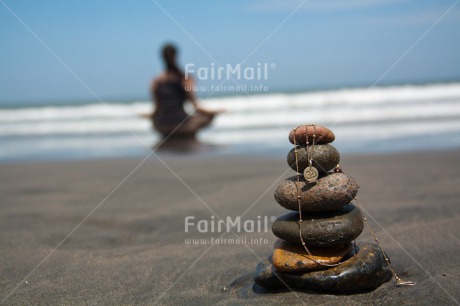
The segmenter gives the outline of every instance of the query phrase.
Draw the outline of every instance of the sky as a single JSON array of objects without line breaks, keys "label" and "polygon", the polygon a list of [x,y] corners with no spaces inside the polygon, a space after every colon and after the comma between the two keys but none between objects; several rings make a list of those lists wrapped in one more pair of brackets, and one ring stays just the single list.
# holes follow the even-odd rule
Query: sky
[{"label": "sky", "polygon": [[[254,81],[242,80],[227,80],[224,85],[260,84],[272,92],[362,86],[451,81],[460,80],[460,1],[446,0],[427,1],[423,0],[283,0],[182,1],[150,0],[127,1],[115,0],[69,0],[63,1],[39,0],[0,0],[0,105],[38,104],[85,101],[149,100],[149,83],[163,68],[159,51],[164,42],[172,42],[180,48],[179,60],[182,68],[188,64],[209,69],[213,66],[241,65],[242,69],[268,63],[267,79]],[[221,81],[198,78],[195,70],[195,79],[199,85],[219,85]],[[219,93],[202,90],[199,94],[203,97]]]}]

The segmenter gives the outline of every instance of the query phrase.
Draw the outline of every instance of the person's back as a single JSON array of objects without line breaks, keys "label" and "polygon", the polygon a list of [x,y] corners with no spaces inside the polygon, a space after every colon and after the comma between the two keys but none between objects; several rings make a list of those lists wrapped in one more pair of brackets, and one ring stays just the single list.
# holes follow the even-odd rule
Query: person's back
[{"label": "person's back", "polygon": [[[198,130],[210,124],[216,114],[222,111],[209,111],[199,107],[194,94],[193,90],[188,91],[184,88],[193,88],[193,80],[185,77],[184,73],[177,67],[176,60],[176,48],[171,45],[166,45],[163,49],[162,55],[166,66],[166,71],[154,80],[151,87],[152,95],[155,105],[155,111],[152,117],[155,129],[165,137],[173,135],[188,136],[194,137]],[[192,115],[188,115],[184,109],[184,102],[189,99],[197,112]]]},{"label": "person's back", "polygon": [[168,126],[172,125],[175,126],[179,124],[187,118],[187,114],[184,109],[184,102],[186,101],[187,97],[182,80],[179,79],[175,80],[171,80],[157,81],[155,92],[155,96],[156,110],[153,117],[156,124],[164,126]]}]

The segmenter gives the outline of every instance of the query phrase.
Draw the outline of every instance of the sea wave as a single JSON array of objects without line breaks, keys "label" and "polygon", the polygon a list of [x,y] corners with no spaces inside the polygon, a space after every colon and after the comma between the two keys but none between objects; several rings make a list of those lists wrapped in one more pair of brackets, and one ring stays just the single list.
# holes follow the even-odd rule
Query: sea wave
[{"label": "sea wave", "polygon": [[[460,134],[460,83],[417,86],[411,85],[386,87],[342,89],[290,94],[277,93],[252,96],[240,96],[213,98],[201,101],[208,108],[225,108],[227,112],[217,117],[212,126],[201,134],[201,138],[209,142],[236,145],[262,144],[272,147],[282,147],[288,131],[298,125],[313,122],[331,127],[337,135],[338,143],[344,143],[353,138],[371,141],[394,139],[404,140],[404,148],[421,146],[422,138],[444,135],[443,139],[451,145],[459,143]],[[0,109],[0,138],[3,144],[0,153],[0,159],[7,159],[32,144],[43,151],[61,149],[90,148],[106,152],[111,149],[120,151],[120,144],[124,144],[123,152],[142,144],[127,139],[142,139],[149,143],[158,139],[152,132],[151,123],[139,116],[152,111],[151,101],[139,101],[130,103],[99,103],[71,106],[52,106]]]}]

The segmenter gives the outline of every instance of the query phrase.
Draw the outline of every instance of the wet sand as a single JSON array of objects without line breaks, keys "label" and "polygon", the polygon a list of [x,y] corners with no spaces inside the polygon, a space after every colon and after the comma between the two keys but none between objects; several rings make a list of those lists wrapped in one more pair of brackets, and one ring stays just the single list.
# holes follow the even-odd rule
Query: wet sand
[{"label": "wet sand", "polygon": [[[257,220],[281,215],[286,211],[273,200],[273,193],[278,181],[295,173],[287,167],[284,154],[276,158],[234,157],[164,157],[164,164],[155,157],[150,158],[119,187],[120,182],[140,163],[139,159],[10,164],[0,164],[1,196],[0,219],[0,305],[44,305],[143,304],[192,305],[215,304],[383,304],[452,305],[460,301],[460,187],[460,150],[381,155],[343,156],[341,164],[345,172],[355,178],[361,187],[358,196],[380,240],[402,279],[418,282],[415,287],[398,287],[392,281],[372,292],[350,295],[323,295],[300,292],[267,293],[253,285],[252,275],[258,262],[271,254],[276,239],[272,232],[238,233],[223,233],[222,239],[246,239],[247,245],[224,244],[204,245],[186,245],[185,239],[210,239],[220,237],[219,233],[200,233],[195,225],[185,234],[184,220],[187,216],[210,221],[212,212],[222,218],[238,216],[248,210],[242,220]],[[369,231],[365,230],[357,241],[370,242]],[[97,206],[96,211],[75,230],[76,226]]]}]

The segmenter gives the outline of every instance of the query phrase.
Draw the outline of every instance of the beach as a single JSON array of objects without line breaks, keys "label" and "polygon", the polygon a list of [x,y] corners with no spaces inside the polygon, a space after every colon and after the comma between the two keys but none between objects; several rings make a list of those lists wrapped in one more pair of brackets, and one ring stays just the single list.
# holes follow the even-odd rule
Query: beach
[{"label": "beach", "polygon": [[460,1],[219,1],[107,1],[27,1],[0,0],[0,217],[0,305],[456,305],[460,305],[460,31]]},{"label": "beach", "polygon": [[[118,305],[187,304],[192,305],[215,304],[313,304],[317,305],[362,304],[454,305],[460,301],[459,283],[460,219],[460,176],[459,149],[381,154],[342,154],[340,163],[345,172],[356,179],[360,186],[358,198],[368,219],[401,279],[417,282],[414,287],[398,287],[393,280],[371,292],[347,295],[314,294],[302,292],[269,293],[254,285],[252,276],[258,263],[272,254],[276,237],[268,230],[253,231],[201,233],[196,225],[199,220],[235,218],[243,214],[242,220],[269,220],[286,212],[273,198],[273,192],[280,181],[294,174],[285,161],[285,153],[268,155],[186,156],[153,155],[141,164],[143,157],[45,162],[0,163],[2,203],[0,207],[0,305],[86,305],[105,304]],[[371,242],[369,231],[365,229],[357,242]],[[192,216],[195,224],[185,231],[185,218]],[[207,244],[187,244],[185,239],[203,239]]]}]

